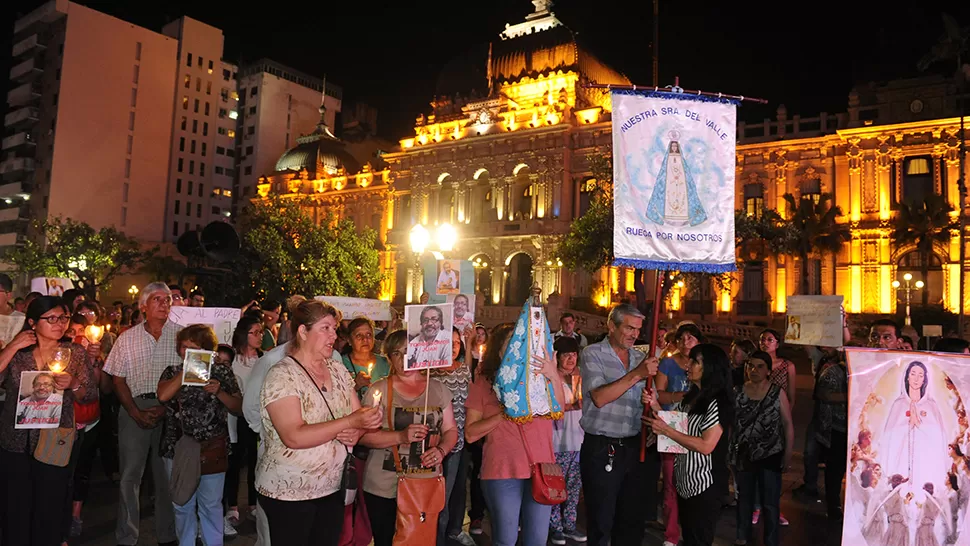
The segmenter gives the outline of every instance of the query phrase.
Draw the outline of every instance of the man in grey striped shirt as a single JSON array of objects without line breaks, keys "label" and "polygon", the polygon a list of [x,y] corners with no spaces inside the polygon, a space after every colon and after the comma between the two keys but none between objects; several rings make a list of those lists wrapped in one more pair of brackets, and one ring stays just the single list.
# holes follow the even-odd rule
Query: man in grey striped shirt
[{"label": "man in grey striped shirt", "polygon": [[585,436],[580,455],[580,465],[587,512],[587,532],[590,544],[597,546],[639,546],[643,542],[645,517],[656,513],[656,485],[659,472],[659,462],[654,439],[648,439],[650,445],[644,462],[639,461],[642,406],[641,397],[647,378],[656,375],[660,361],[633,349],[643,324],[644,315],[632,305],[620,304],[611,311],[608,322],[608,335],[603,341],[586,347],[581,354],[580,364],[583,386],[583,415],[581,421]]}]

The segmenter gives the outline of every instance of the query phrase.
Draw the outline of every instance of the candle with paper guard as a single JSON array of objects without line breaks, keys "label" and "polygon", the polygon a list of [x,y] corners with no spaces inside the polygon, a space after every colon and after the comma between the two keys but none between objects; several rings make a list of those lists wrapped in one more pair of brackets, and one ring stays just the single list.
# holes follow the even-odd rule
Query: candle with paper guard
[{"label": "candle with paper guard", "polygon": [[61,373],[67,366],[71,357],[71,349],[64,347],[58,347],[53,352],[48,366],[51,371],[55,373]]},{"label": "candle with paper guard", "polygon": [[373,403],[373,407],[379,407],[380,405],[381,398],[382,392],[378,390],[374,390]]},{"label": "candle with paper guard", "polygon": [[84,333],[86,339],[92,344],[99,343],[103,336],[105,331],[103,327],[94,324],[86,326]]}]

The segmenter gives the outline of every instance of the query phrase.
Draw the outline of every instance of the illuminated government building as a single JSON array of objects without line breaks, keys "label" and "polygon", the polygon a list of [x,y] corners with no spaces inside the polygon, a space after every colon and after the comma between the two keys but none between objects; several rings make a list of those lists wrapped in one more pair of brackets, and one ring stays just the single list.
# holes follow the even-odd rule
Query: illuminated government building
[{"label": "illuminated government building", "polygon": [[[593,311],[633,297],[634,271],[610,267],[596,272],[568,271],[556,261],[556,241],[588,207],[591,177],[587,156],[608,151],[611,145],[611,103],[605,90],[583,88],[586,83],[630,84],[628,79],[593,56],[550,10],[551,2],[539,0],[524,22],[509,26],[476,58],[460,58],[443,68],[430,112],[418,116],[413,135],[401,140],[399,151],[383,154],[368,167],[341,154],[342,146],[323,126],[280,159],[276,173],[261,179],[260,194],[305,194],[379,232],[386,281],[379,296],[399,304],[417,301],[423,288],[407,239],[412,226],[422,224],[431,232],[445,222],[457,227],[460,242],[447,256],[474,262],[476,273],[475,285],[486,319],[509,318],[498,311],[522,304],[534,280],[548,293],[560,293],[560,306]],[[939,77],[860,87],[849,93],[847,112],[804,119],[778,108],[776,119],[738,126],[736,207],[757,214],[764,205],[786,215],[784,193],[803,199],[831,192],[853,234],[840,253],[809,258],[808,266],[784,256],[747,264],[722,294],[707,286],[687,293],[674,287],[669,300],[671,310],[691,316],[737,320],[765,320],[785,310],[786,296],[800,292],[802,275],[809,276],[809,293],[844,295],[849,313],[894,313],[897,307],[892,282],[907,272],[926,282],[926,302],[955,312],[959,305],[959,244],[936,244],[927,264],[912,246],[897,246],[890,238],[898,204],[935,192],[958,206],[958,96],[954,83]]]}]

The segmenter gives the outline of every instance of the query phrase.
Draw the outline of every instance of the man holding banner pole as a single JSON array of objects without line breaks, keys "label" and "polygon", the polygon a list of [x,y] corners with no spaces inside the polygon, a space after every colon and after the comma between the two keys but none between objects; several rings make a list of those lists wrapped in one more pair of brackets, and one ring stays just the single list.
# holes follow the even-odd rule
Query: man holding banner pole
[{"label": "man holding banner pole", "polygon": [[[581,354],[581,371],[583,386],[583,415],[580,423],[585,432],[580,454],[580,466],[587,513],[587,533],[590,544],[621,546],[642,544],[644,533],[644,517],[656,513],[656,485],[659,473],[659,460],[655,447],[649,450],[644,461],[639,462],[640,444],[643,382],[657,373],[659,361],[633,349],[644,321],[644,315],[632,305],[622,303],[612,310],[608,319],[608,335],[603,341],[586,347]],[[655,445],[655,437],[649,443]]]}]

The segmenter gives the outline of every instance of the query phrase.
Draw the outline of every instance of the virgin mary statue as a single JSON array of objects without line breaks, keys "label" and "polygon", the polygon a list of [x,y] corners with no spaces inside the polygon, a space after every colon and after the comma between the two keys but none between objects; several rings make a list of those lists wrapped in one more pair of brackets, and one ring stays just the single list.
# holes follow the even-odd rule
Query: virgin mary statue
[{"label": "virgin mary statue", "polygon": [[884,473],[891,476],[897,474],[909,478],[909,482],[918,488],[927,483],[941,484],[947,476],[947,444],[945,440],[941,413],[935,399],[927,394],[929,379],[926,367],[920,362],[914,361],[909,364],[904,375],[903,391],[892,404],[882,437],[880,453],[884,456],[883,469]]},{"label": "virgin mary statue", "polygon": [[696,185],[690,170],[684,161],[680,144],[678,140],[679,136],[678,132],[670,132],[671,137],[647,209],[647,217],[656,224],[663,225],[682,226],[686,225],[695,226],[705,222],[707,216],[698,196]]}]

